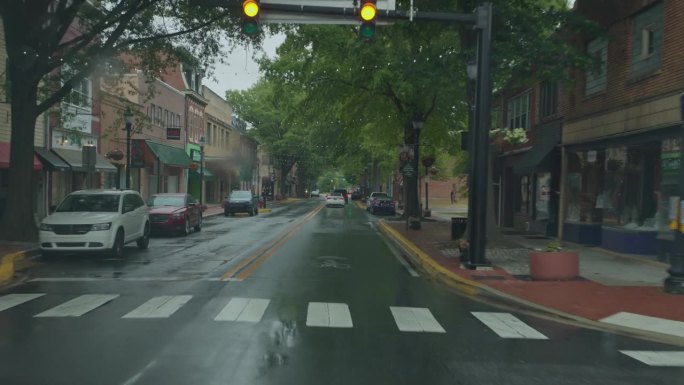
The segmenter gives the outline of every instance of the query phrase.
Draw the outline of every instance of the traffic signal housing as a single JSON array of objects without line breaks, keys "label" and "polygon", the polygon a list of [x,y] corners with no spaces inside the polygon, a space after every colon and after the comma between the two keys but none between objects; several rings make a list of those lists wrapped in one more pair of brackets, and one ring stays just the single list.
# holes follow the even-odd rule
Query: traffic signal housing
[{"label": "traffic signal housing", "polygon": [[359,14],[361,21],[361,25],[359,31],[359,35],[363,38],[368,40],[373,38],[375,34],[375,28],[377,12],[376,0],[362,0],[359,10]]},{"label": "traffic signal housing", "polygon": [[258,33],[259,29],[258,21],[260,14],[260,4],[259,0],[245,0],[242,5],[242,10],[243,20],[242,29],[244,34],[250,35],[254,35]]}]

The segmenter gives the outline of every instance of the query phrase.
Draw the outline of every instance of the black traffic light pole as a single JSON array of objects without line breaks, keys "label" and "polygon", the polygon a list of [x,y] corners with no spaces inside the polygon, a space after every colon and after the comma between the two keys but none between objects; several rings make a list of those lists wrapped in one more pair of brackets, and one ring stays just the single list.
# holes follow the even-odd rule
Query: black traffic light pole
[{"label": "black traffic light pole", "polygon": [[[469,149],[471,158],[469,174],[469,211],[468,220],[469,238],[468,267],[473,269],[490,266],[485,257],[487,208],[488,161],[490,120],[491,112],[491,65],[492,19],[493,7],[491,3],[484,3],[471,14],[392,10],[378,10],[377,18],[388,20],[410,20],[470,24],[477,30],[477,79],[474,132],[470,132],[474,146]],[[345,20],[359,20],[359,9],[300,5],[260,3],[264,12],[277,12],[285,14],[332,16]]]}]

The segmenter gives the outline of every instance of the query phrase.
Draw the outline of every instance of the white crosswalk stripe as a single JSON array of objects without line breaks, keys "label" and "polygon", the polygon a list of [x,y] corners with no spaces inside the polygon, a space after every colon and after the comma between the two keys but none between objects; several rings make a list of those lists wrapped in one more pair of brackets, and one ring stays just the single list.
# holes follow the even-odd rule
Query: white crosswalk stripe
[{"label": "white crosswalk stripe", "polygon": [[34,316],[35,317],[79,317],[103,305],[120,296],[116,294],[98,295],[92,294],[82,295]]},{"label": "white crosswalk stripe", "polygon": [[227,321],[250,322],[255,323],[260,321],[264,313],[270,302],[270,299],[248,298],[244,298],[234,297],[230,301],[216,317],[214,321]]},{"label": "white crosswalk stripe", "polygon": [[192,298],[192,295],[178,295],[176,296],[161,296],[152,298],[142,305],[122,317],[123,318],[168,318]]},{"label": "white crosswalk stripe", "polygon": [[620,352],[645,364],[651,366],[674,367],[684,367],[684,351],[635,351],[621,350]]},{"label": "white crosswalk stripe", "polygon": [[45,293],[38,293],[34,294],[10,294],[0,297],[0,312],[11,308],[40,297],[45,295]]},{"label": "white crosswalk stripe", "polygon": [[308,305],[306,325],[310,327],[352,328],[353,324],[348,305],[344,303],[332,303],[310,302]]},{"label": "white crosswalk stripe", "polygon": [[393,316],[396,324],[400,331],[407,332],[425,332],[444,333],[446,332],[432,314],[429,309],[425,308],[407,307],[390,307]]},{"label": "white crosswalk stripe", "polygon": [[626,312],[620,312],[600,320],[600,322],[627,327],[659,333],[672,335],[680,337],[684,337],[684,322],[649,316]]},{"label": "white crosswalk stripe", "polygon": [[472,312],[473,315],[502,338],[536,339],[548,339],[548,338],[513,315],[509,313],[487,312]]}]

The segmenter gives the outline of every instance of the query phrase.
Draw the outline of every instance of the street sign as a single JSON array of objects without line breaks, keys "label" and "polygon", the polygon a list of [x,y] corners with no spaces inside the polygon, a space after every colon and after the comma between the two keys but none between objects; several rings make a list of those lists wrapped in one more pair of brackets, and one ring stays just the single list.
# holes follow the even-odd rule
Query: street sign
[{"label": "street sign", "polygon": [[402,173],[407,177],[413,177],[415,174],[415,169],[411,163],[407,163],[402,169]]},{"label": "street sign", "polygon": [[179,127],[170,127],[166,128],[166,136],[167,140],[180,140],[181,134],[181,128]]}]

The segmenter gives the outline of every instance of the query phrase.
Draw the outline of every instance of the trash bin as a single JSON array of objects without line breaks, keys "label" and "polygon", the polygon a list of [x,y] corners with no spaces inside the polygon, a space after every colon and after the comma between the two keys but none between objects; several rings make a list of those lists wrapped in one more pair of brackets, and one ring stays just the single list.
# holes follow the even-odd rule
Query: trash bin
[{"label": "trash bin", "polygon": [[451,240],[456,240],[462,237],[465,232],[467,228],[467,218],[455,217],[451,217]]}]

